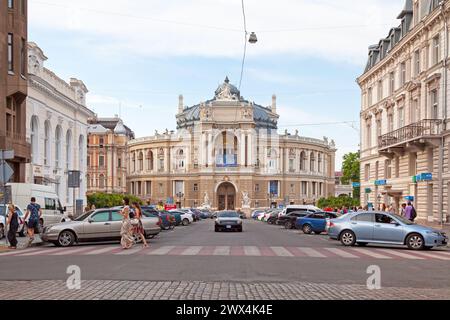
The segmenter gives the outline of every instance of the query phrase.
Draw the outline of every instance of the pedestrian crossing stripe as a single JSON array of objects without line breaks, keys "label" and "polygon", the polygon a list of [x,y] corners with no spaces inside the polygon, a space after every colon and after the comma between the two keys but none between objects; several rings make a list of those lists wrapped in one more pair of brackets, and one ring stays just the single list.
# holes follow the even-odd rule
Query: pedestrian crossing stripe
[{"label": "pedestrian crossing stripe", "polygon": [[375,248],[318,247],[292,247],[274,246],[270,247],[252,246],[151,246],[147,248],[137,245],[131,249],[123,250],[120,245],[114,246],[103,246],[85,245],[76,247],[64,248],[48,247],[30,248],[14,251],[6,251],[0,253],[0,259],[7,259],[11,257],[33,257],[50,256],[54,257],[61,256],[93,256],[100,255],[123,256],[139,255],[158,256],[183,256],[187,257],[191,256],[242,257],[267,257],[286,258],[290,259],[295,258],[323,258],[358,259],[374,259],[387,260],[391,259],[418,260],[429,260],[450,261],[450,251],[435,250],[431,251],[413,251],[401,249]]}]

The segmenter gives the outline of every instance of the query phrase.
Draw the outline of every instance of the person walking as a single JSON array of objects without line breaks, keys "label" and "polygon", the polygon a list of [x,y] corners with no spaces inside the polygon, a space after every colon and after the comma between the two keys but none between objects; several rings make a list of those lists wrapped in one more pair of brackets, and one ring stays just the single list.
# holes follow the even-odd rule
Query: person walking
[{"label": "person walking", "polygon": [[18,242],[16,236],[19,226],[19,218],[17,213],[13,204],[9,204],[8,209],[8,213],[6,225],[8,226],[8,232],[7,237],[10,245],[8,248],[13,250],[17,249],[17,244]]},{"label": "person walking", "polygon": [[39,204],[36,203],[36,198],[32,196],[30,204],[27,207],[27,211],[24,219],[26,222],[29,215],[29,219],[27,223],[27,230],[29,239],[28,244],[28,246],[31,245],[34,240],[35,232],[39,233],[39,222],[42,215],[42,210]]},{"label": "person walking", "polygon": [[401,216],[404,217],[405,217],[406,203],[403,203],[401,206]]},{"label": "person walking", "polygon": [[141,206],[136,202],[135,201],[132,205],[134,210],[134,219],[138,220],[137,225],[134,226],[133,229],[134,234],[140,236],[141,239],[143,243],[143,248],[146,248],[150,246],[148,245],[144,234],[145,232],[143,227],[142,218],[143,217],[142,210]]},{"label": "person walking", "polygon": [[413,217],[413,208],[414,210],[415,211],[414,207],[413,207],[411,202],[408,202],[408,203],[405,209],[405,218],[411,221],[414,221],[415,217]]},{"label": "person walking", "polygon": [[133,233],[133,226],[131,222],[130,216],[131,210],[129,204],[129,199],[124,197],[123,201],[124,207],[121,212],[121,213],[123,217],[122,222],[121,233],[121,245],[123,249],[129,249],[133,246],[134,242]]},{"label": "person walking", "polygon": [[389,207],[388,212],[392,214],[396,214],[396,210],[393,204],[392,203]]}]

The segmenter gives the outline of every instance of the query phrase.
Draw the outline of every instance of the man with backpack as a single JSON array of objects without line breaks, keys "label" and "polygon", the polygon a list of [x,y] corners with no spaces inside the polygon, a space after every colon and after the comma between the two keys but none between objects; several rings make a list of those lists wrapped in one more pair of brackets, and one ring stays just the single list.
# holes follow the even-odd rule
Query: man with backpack
[{"label": "man with backpack", "polygon": [[417,216],[416,210],[415,209],[411,202],[408,202],[408,203],[405,209],[405,218],[413,222]]},{"label": "man with backpack", "polygon": [[34,240],[34,236],[36,232],[39,232],[39,222],[42,215],[42,210],[39,204],[36,203],[36,201],[35,197],[31,197],[31,203],[28,205],[26,214],[24,220],[26,221],[29,215],[30,217],[27,224],[28,231],[27,229],[29,240],[28,245],[31,245]]}]

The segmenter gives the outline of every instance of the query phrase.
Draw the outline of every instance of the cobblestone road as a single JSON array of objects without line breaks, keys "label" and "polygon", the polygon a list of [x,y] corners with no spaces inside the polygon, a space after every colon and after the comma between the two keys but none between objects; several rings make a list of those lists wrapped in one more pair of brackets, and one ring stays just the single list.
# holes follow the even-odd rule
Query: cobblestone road
[{"label": "cobblestone road", "polygon": [[355,285],[320,284],[303,282],[285,283],[263,283],[207,282],[185,282],[181,281],[173,282],[121,281],[82,281],[80,290],[68,290],[65,281],[52,281],[0,281],[0,300],[10,300],[15,299],[32,300],[44,298],[50,300],[180,300],[270,300],[274,299],[293,300],[399,300],[412,298],[422,300],[450,300],[450,289],[424,289],[387,287],[379,290],[368,290],[365,286]]}]

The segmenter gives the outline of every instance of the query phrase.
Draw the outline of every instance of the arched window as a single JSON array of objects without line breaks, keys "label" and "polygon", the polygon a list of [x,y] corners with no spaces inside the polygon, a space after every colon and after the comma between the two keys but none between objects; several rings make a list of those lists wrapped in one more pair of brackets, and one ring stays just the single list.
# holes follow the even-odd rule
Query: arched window
[{"label": "arched window", "polygon": [[313,152],[311,152],[310,157],[310,171],[313,172],[315,171],[315,160],[316,162],[315,156]]},{"label": "arched window", "polygon": [[268,158],[269,156],[268,162],[268,166],[269,170],[273,170],[277,169],[277,153],[275,149],[270,149],[268,153]]},{"label": "arched window", "polygon": [[73,150],[72,139],[72,133],[70,129],[67,131],[66,138],[66,169],[69,170],[71,169],[73,164],[72,159],[73,155],[72,148]]},{"label": "arched window", "polygon": [[62,133],[61,126],[58,125],[56,128],[55,137],[55,164],[56,168],[60,168],[61,164],[61,139]]},{"label": "arched window", "polygon": [[104,189],[105,187],[105,177],[102,173],[99,177],[99,187],[100,189]]},{"label": "arched window", "polygon": [[302,150],[300,157],[300,169],[301,171],[305,171],[306,169],[306,153],[303,151]]},{"label": "arched window", "polygon": [[39,160],[39,129],[38,120],[37,116],[32,116],[31,121],[31,153],[32,163],[37,164]]},{"label": "arched window", "polygon": [[140,152],[138,157],[138,161],[139,171],[143,171],[143,158],[144,160],[143,152]]},{"label": "arched window", "polygon": [[79,166],[79,168],[78,169],[82,171],[84,170],[85,153],[84,136],[82,135],[80,135],[78,145]]},{"label": "arched window", "polygon": [[320,153],[318,156],[318,170],[317,170],[319,173],[322,172],[322,156]]},{"label": "arched window", "polygon": [[51,163],[51,159],[50,140],[51,132],[50,123],[48,119],[46,122],[45,120],[45,127],[44,146],[44,165],[50,165]]},{"label": "arched window", "polygon": [[153,153],[150,149],[147,153],[147,168],[149,171],[153,171],[154,165],[154,160]]}]

